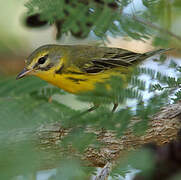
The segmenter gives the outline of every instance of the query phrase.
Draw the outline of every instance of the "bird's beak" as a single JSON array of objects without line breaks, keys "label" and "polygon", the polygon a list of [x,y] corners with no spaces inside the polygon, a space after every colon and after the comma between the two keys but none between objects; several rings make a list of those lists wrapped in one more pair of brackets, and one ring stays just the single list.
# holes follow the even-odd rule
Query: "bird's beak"
[{"label": "bird's beak", "polygon": [[22,72],[19,73],[16,78],[17,80],[24,77],[25,76],[31,72],[32,72],[33,69],[30,69],[30,70],[26,68],[25,67],[22,71]]}]

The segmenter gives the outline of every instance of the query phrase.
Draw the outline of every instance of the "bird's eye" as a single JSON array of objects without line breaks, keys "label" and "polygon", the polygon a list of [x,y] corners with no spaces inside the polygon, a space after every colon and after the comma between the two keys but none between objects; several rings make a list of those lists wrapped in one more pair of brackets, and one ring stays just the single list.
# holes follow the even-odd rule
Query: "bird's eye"
[{"label": "bird's eye", "polygon": [[39,57],[38,64],[44,64],[48,56],[49,55],[46,55],[44,56],[40,58]]}]

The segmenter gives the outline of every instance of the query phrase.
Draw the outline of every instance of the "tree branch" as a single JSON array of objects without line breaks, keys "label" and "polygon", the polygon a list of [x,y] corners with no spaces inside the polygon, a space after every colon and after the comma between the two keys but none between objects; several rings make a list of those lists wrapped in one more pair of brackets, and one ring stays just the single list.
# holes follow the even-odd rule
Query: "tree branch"
[{"label": "tree branch", "polygon": [[[97,139],[104,144],[99,150],[93,147],[88,147],[83,155],[76,152],[70,148],[70,155],[78,156],[85,160],[87,160],[89,165],[97,167],[102,167],[109,163],[116,161],[118,157],[125,155],[126,152],[136,149],[147,143],[154,143],[158,145],[162,145],[171,141],[172,140],[177,138],[178,133],[181,128],[181,122],[180,124],[181,116],[181,102],[176,104],[169,105],[161,109],[161,111],[151,118],[148,129],[143,136],[139,136],[135,135],[132,130],[133,123],[134,124],[140,120],[133,118],[128,130],[120,137],[118,139],[113,131],[104,131],[100,130],[87,129],[86,132],[93,132],[97,135]],[[62,159],[62,154],[65,150],[59,146],[59,142],[69,133],[69,129],[64,129],[58,123],[43,125],[36,130],[32,129],[26,129],[9,132],[7,135],[7,142],[12,143],[31,140],[35,145],[36,151],[46,152],[48,156],[44,156],[42,160],[40,165],[40,169],[47,169],[56,167],[60,162],[61,157]]]}]

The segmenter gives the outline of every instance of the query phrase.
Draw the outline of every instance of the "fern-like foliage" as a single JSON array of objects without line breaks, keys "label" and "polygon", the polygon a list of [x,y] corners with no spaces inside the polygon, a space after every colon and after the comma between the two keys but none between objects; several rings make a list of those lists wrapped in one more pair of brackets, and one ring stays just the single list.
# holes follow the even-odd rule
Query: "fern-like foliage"
[{"label": "fern-like foliage", "polygon": [[[143,10],[138,10],[134,9],[135,3],[136,2],[129,0],[79,0],[75,1],[71,0],[56,0],[52,1],[48,0],[29,0],[25,5],[27,8],[27,21],[35,21],[35,24],[42,26],[43,24],[47,24],[47,21],[50,25],[55,24],[57,31],[56,37],[60,38],[62,34],[71,33],[74,37],[81,38],[85,38],[89,36],[91,31],[96,36],[105,39],[108,34],[128,36],[135,39],[148,39],[151,37],[155,37],[154,44],[158,46],[168,46],[173,37],[174,39],[179,41],[180,37],[171,32],[171,28],[172,24],[170,16],[171,18],[172,9],[179,9],[181,8],[180,4],[176,1],[173,3],[169,1],[159,0],[142,0]],[[127,8],[131,9],[127,14]],[[34,27],[33,25],[26,25]]]},{"label": "fern-like foliage", "polygon": [[58,32],[58,36],[61,36],[61,34],[71,32],[71,34],[77,37],[81,37],[82,38],[87,37],[92,30],[96,36],[101,37],[106,37],[106,33],[111,33],[115,35],[122,33],[122,34],[127,35],[136,39],[145,38],[149,38],[150,32],[146,26],[141,24],[137,22],[131,18],[122,14],[124,9],[132,1],[128,0],[119,1],[117,0],[83,0],[85,1],[80,0],[76,1],[68,0],[54,0],[56,1],[42,0],[37,1],[35,0],[29,0],[25,5],[28,9],[28,15],[32,15],[36,14],[40,15],[40,19],[47,21],[51,24],[55,23],[57,27]]},{"label": "fern-like foliage", "polygon": [[[0,107],[1,105],[0,112],[1,116],[0,117],[0,129],[3,130],[7,128],[19,128],[35,126],[40,125],[40,123],[51,122],[57,121],[65,116],[66,106],[63,105],[54,101],[50,104],[47,99],[57,93],[61,93],[59,89],[51,86],[48,87],[45,82],[36,78],[28,78],[20,81],[16,81],[15,78],[7,78],[0,81],[1,86],[0,91]],[[63,109],[63,111],[58,113],[58,108]],[[67,116],[69,112],[70,108],[67,108]]]}]

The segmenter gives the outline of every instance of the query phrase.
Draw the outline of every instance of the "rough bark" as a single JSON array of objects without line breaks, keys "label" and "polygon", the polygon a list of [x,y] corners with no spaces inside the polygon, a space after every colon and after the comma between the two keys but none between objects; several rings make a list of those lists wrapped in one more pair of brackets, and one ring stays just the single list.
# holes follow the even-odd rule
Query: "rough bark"
[{"label": "rough bark", "polygon": [[[94,166],[99,167],[103,167],[109,160],[109,162],[113,161],[117,158],[122,155],[126,152],[138,148],[144,144],[149,143],[154,143],[158,145],[162,145],[171,141],[172,140],[177,138],[177,134],[181,127],[180,118],[181,120],[181,103],[170,105],[161,109],[161,111],[152,117],[149,123],[149,127],[145,134],[141,136],[137,136],[132,132],[131,127],[134,123],[138,121],[138,119],[133,119],[129,128],[121,138],[116,138],[114,132],[100,131],[95,131],[91,129],[87,131],[93,131],[97,136],[99,141],[104,142],[105,146],[98,150],[93,148],[94,147],[89,147],[82,156],[82,158],[87,160]],[[60,150],[58,144],[61,140],[68,132],[68,130],[61,128],[59,124],[49,125],[43,126],[38,129],[36,133],[39,140],[39,147],[45,150],[54,148],[58,154],[56,154],[55,159],[57,159],[57,155],[63,150]]]},{"label": "rough bark", "polygon": [[[105,144],[102,148],[98,150],[92,147],[87,148],[87,149],[83,155],[81,155],[75,152],[70,148],[72,152],[83,159],[88,160],[88,164],[94,166],[99,167],[103,167],[109,162],[113,162],[119,157],[125,154],[125,152],[138,148],[147,143],[154,143],[158,145],[162,145],[171,141],[177,138],[177,135],[181,127],[180,118],[181,120],[181,103],[176,103],[178,104],[169,105],[161,109],[161,111],[152,117],[149,123],[149,127],[145,134],[141,136],[137,136],[132,132],[131,127],[134,123],[138,121],[136,118],[132,119],[129,129],[125,133],[124,135],[118,138],[115,136],[114,132],[102,131],[97,131],[90,129],[86,130],[94,132],[97,136],[98,140]],[[38,151],[43,151],[47,154],[42,161],[41,166],[42,169],[56,167],[60,160],[62,156],[63,149],[59,145],[59,143],[63,137],[65,137],[69,130],[63,128],[58,124],[53,124],[43,125],[39,128],[35,130],[29,130],[25,129],[24,131],[12,132],[6,136],[13,138],[8,142],[22,141],[26,140],[26,137],[33,133],[32,139]]]}]

